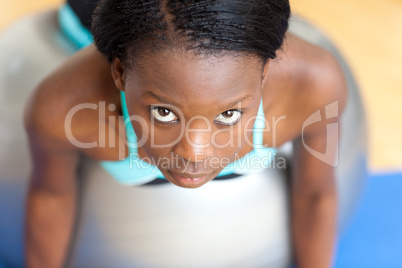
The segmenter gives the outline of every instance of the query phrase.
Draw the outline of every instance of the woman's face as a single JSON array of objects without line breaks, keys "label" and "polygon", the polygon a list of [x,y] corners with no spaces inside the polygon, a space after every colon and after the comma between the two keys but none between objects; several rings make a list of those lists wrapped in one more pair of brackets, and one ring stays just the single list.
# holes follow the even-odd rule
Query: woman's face
[{"label": "woman's face", "polygon": [[251,134],[261,98],[261,91],[263,74],[261,61],[257,57],[223,56],[198,56],[191,52],[164,51],[153,55],[143,57],[134,68],[126,69],[121,75],[125,92],[129,116],[133,116],[132,124],[139,142],[139,151],[145,152],[147,156],[160,170],[166,179],[179,186],[187,188],[196,188],[215,178],[228,163],[243,155],[246,150],[250,151],[252,143]]}]

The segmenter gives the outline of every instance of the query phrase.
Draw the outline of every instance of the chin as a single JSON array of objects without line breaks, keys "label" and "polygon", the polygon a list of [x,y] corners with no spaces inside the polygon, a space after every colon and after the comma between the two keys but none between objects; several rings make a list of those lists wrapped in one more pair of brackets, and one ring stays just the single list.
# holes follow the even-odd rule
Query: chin
[{"label": "chin", "polygon": [[194,184],[189,185],[187,184],[183,184],[173,181],[171,181],[172,183],[181,188],[192,189],[194,189],[199,188],[205,184],[206,183]]}]

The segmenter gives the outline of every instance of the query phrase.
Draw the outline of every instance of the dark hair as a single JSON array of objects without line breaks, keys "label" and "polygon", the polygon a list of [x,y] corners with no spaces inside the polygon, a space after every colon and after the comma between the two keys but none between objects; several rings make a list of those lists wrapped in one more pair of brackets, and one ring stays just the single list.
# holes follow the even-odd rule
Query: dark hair
[{"label": "dark hair", "polygon": [[227,51],[248,53],[259,57],[264,61],[275,58],[277,49],[281,47],[288,25],[290,9],[288,0],[257,0],[251,1],[241,0],[123,0],[101,0],[97,6],[93,15],[91,28],[97,48],[102,53],[111,61],[115,54],[124,63],[129,52],[136,54],[153,48],[158,49],[176,45],[184,46],[188,50],[194,50],[202,54],[218,54]]}]

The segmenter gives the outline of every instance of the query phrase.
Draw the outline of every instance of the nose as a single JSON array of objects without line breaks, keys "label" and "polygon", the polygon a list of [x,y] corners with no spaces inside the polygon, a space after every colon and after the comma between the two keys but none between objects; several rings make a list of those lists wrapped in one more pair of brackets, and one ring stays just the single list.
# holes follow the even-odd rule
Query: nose
[{"label": "nose", "polygon": [[199,117],[194,117],[188,122],[183,136],[178,143],[174,146],[173,151],[174,154],[179,156],[190,162],[201,162],[206,160],[214,155],[214,148],[211,142],[211,138],[212,134],[211,125],[205,118]]}]

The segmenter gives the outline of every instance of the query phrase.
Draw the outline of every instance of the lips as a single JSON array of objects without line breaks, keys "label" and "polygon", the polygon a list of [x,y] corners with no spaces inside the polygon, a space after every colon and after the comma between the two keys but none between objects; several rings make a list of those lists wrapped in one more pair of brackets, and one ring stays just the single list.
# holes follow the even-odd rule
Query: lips
[{"label": "lips", "polygon": [[175,173],[171,171],[168,171],[171,176],[180,184],[184,186],[191,187],[195,187],[200,185],[206,180],[207,180],[210,174],[202,173],[195,174],[185,173]]},{"label": "lips", "polygon": [[168,171],[172,174],[176,176],[184,178],[195,179],[205,177],[209,175],[208,173],[200,173],[196,174],[186,173],[175,173],[171,171]]}]

